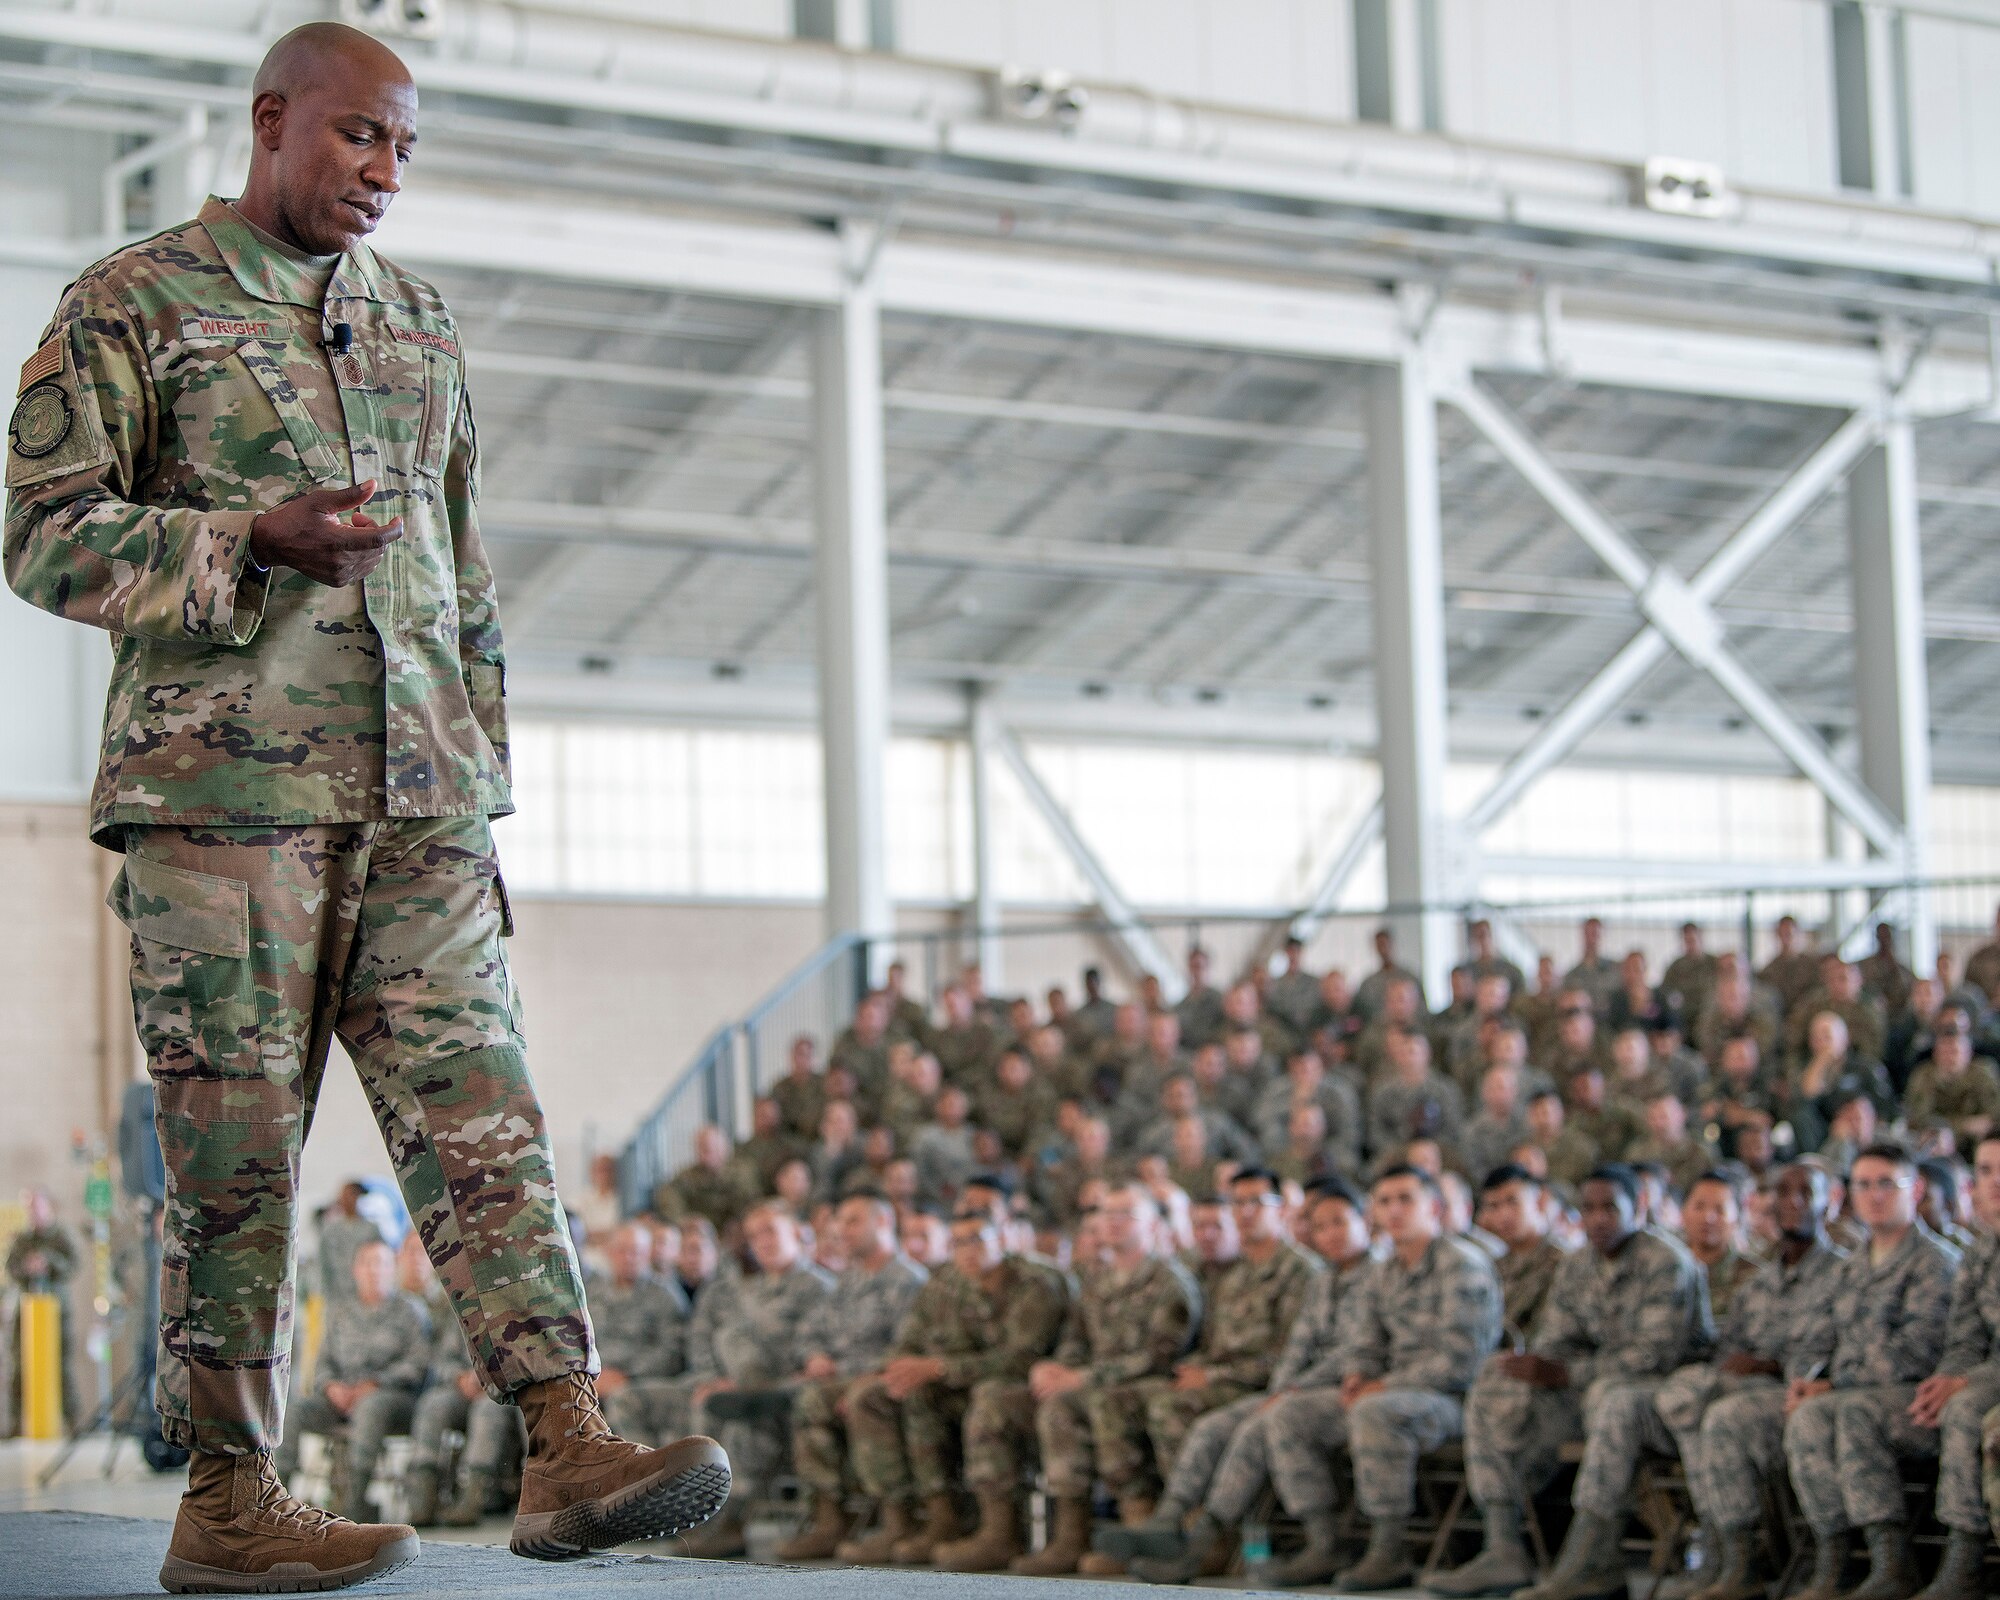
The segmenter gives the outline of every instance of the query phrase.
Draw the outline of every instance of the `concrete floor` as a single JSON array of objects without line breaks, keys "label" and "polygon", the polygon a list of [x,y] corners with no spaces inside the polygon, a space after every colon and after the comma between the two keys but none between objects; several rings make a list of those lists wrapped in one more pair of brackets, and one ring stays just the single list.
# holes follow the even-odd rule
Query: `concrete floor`
[{"label": "concrete floor", "polygon": [[[358,1590],[367,1595],[474,1595],[491,1600],[624,1594],[642,1587],[694,1580],[727,1587],[727,1595],[705,1586],[704,1600],[919,1600],[1020,1600],[1025,1585],[1036,1585],[1034,1600],[1063,1600],[1056,1589],[1077,1589],[1075,1600],[1114,1600],[1107,1589],[1121,1589],[1126,1600],[1162,1591],[1109,1579],[1048,1579],[947,1575],[907,1569],[859,1569],[829,1564],[808,1567],[691,1560],[674,1555],[672,1541],[640,1546],[586,1562],[554,1566],[518,1560],[505,1550],[509,1519],[494,1516],[475,1528],[424,1530],[425,1554],[415,1566]],[[88,1441],[46,1490],[35,1481],[58,1447],[15,1440],[0,1442],[0,1600],[94,1600],[159,1594],[156,1577],[183,1482],[179,1476],[152,1474],[129,1441],[120,1446],[105,1477],[106,1440]],[[1222,1579],[1202,1586],[1247,1591],[1244,1579]]]}]

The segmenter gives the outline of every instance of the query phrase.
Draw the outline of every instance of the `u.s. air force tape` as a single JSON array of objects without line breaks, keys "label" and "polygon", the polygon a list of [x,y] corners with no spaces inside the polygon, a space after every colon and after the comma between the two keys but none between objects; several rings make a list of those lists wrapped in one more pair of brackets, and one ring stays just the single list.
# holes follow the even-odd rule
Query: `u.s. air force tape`
[{"label": "u.s. air force tape", "polygon": [[74,421],[74,414],[68,397],[55,382],[36,383],[20,397],[8,426],[14,452],[21,457],[32,460],[47,456],[59,448],[69,435]]}]

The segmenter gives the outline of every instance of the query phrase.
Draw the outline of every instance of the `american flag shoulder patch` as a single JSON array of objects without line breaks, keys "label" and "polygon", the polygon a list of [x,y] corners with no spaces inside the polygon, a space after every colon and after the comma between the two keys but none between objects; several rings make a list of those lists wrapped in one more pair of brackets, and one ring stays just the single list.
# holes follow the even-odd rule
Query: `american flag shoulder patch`
[{"label": "american flag shoulder patch", "polygon": [[61,372],[63,365],[62,334],[53,336],[32,354],[22,368],[16,394],[25,393],[33,384]]}]

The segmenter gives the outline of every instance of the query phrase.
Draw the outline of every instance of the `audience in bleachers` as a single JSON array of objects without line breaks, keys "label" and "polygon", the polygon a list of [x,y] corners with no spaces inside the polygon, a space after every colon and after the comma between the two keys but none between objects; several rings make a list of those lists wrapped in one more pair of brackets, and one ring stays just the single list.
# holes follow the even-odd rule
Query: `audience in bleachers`
[{"label": "audience in bleachers", "polygon": [[[996,998],[968,966],[928,1006],[897,965],[831,1041],[800,1037],[736,1143],[712,1126],[638,1217],[595,1244],[603,1381],[639,1436],[693,1426],[722,1431],[738,1456],[738,1497],[695,1548],[736,1554],[755,1498],[789,1472],[811,1501],[782,1557],[1184,1581],[1228,1567],[1242,1524],[1277,1511],[1303,1544],[1264,1575],[1275,1584],[1392,1588],[1418,1576],[1418,1470],[1460,1471],[1485,1533],[1471,1560],[1427,1575],[1434,1593],[1584,1600],[1623,1583],[1625,1536],[1648,1465],[1680,1464],[1698,1533],[1681,1600],[1749,1600],[1805,1538],[1809,1599],[1963,1600],[1995,1591],[1986,1518],[2000,1519],[2000,1073],[1993,1061],[2000,941],[1922,978],[1898,961],[1886,927],[1864,963],[1810,950],[1790,917],[1760,971],[1689,926],[1656,983],[1641,952],[1614,955],[1594,917],[1567,972],[1544,955],[1531,983],[1475,921],[1445,1005],[1431,1013],[1384,931],[1369,975],[1309,972],[1302,947],[1224,987],[1196,949],[1177,1005],[1149,978],[1124,1005],[1088,970],[1081,1002]],[[1575,1466],[1569,1534],[1539,1573],[1528,1534],[1559,1471]],[[1942,1563],[1920,1578],[1911,1516],[1942,1524]],[[1022,1508],[1036,1485],[1050,1498],[1046,1540],[1026,1549]],[[1935,1487],[1935,1513],[1905,1501],[1912,1470]],[[454,1362],[433,1355],[433,1387],[456,1399]],[[428,1484],[422,1510],[465,1501]]]}]

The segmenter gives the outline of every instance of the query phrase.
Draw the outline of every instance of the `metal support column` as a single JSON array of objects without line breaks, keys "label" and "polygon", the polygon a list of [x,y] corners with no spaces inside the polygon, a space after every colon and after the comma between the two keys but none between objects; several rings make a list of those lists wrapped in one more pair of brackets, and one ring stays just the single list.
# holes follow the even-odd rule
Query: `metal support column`
[{"label": "metal support column", "polygon": [[1368,407],[1374,632],[1387,898],[1401,947],[1434,1004],[1445,994],[1452,955],[1452,916],[1447,908],[1446,820],[1444,790],[1446,755],[1446,668],[1435,400],[1421,352],[1411,349],[1400,361],[1371,374]]},{"label": "metal support column", "polygon": [[[828,932],[884,940],[894,929],[887,885],[885,826],[886,757],[889,734],[889,656],[879,306],[871,287],[855,285],[838,305],[817,313],[813,352],[813,417],[816,458],[819,693],[824,772]],[[871,955],[872,979],[883,961]]]},{"label": "metal support column", "polygon": [[[1928,877],[1931,765],[1923,590],[1914,435],[1908,419],[1887,422],[1880,442],[1862,455],[1849,480],[1851,566],[1855,613],[1855,668],[1861,774],[1864,782],[1903,831],[1903,866],[1910,881]],[[1906,957],[1917,972],[1929,972],[1935,963],[1936,934],[1929,892],[1915,889],[1903,897],[1902,915],[1910,941]]]},{"label": "metal support column", "polygon": [[975,948],[988,992],[997,992],[1004,981],[1003,966],[1004,942],[1000,935],[1001,917],[997,886],[991,798],[992,765],[997,722],[988,691],[976,685],[969,691],[969,733],[972,847],[974,878],[973,916]]}]

